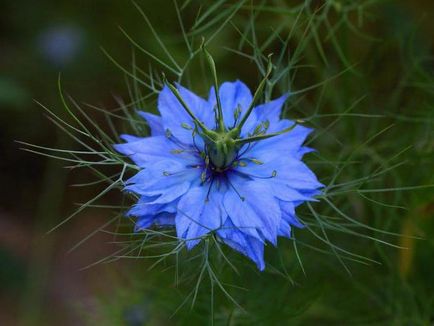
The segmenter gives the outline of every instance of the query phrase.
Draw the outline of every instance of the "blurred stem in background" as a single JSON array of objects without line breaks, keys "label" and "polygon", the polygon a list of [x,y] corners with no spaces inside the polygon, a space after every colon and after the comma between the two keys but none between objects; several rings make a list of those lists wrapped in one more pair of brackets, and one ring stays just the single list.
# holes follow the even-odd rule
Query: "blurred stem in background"
[{"label": "blurred stem in background", "polygon": [[[35,213],[30,252],[27,269],[27,279],[23,294],[21,305],[20,324],[24,326],[30,326],[42,324],[42,320],[43,306],[46,304],[50,305],[49,283],[52,278],[51,274],[57,272],[49,267],[53,266],[53,258],[56,242],[60,234],[55,232],[47,234],[47,230],[49,230],[57,223],[62,214],[62,203],[64,198],[67,176],[67,171],[64,167],[63,163],[55,159],[47,159],[40,193],[36,194],[39,205]],[[57,133],[57,138],[56,147],[61,148],[67,148],[72,145],[67,135],[60,130]]]},{"label": "blurred stem in background", "polygon": [[409,278],[415,263],[417,246],[418,240],[414,239],[415,234],[430,242],[434,241],[428,231],[421,229],[421,226],[430,222],[434,219],[434,200],[429,202],[413,209],[409,213],[405,218],[402,224],[402,229],[401,233],[400,244],[403,249],[400,250],[399,261],[398,259],[399,264],[398,269],[401,277],[405,282]]}]

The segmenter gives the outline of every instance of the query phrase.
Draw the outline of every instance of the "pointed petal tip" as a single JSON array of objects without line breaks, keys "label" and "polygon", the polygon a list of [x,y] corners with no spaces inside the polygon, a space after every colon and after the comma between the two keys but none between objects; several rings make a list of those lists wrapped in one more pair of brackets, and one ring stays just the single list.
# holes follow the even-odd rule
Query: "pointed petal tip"
[{"label": "pointed petal tip", "polygon": [[127,142],[129,142],[131,139],[136,138],[138,137],[127,134],[121,134],[120,133],[119,138]]},{"label": "pointed petal tip", "polygon": [[191,239],[193,240],[186,240],[186,248],[189,252],[191,250],[199,244],[201,240],[199,239],[193,239],[195,240]]}]

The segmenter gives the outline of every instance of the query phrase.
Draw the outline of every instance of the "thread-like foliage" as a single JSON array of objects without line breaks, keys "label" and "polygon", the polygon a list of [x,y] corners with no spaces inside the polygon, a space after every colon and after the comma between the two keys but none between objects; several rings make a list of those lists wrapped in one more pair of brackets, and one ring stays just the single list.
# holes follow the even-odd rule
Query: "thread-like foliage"
[{"label": "thread-like foliage", "polygon": [[[393,87],[386,84],[388,71],[382,72],[378,64],[389,57],[387,44],[365,26],[391,5],[372,0],[360,1],[178,1],[174,0],[168,14],[178,22],[172,33],[161,33],[152,12],[147,12],[145,3],[132,3],[152,39],[142,39],[139,33],[118,27],[132,49],[131,62],[123,63],[110,54],[110,48],[102,52],[125,77],[129,98],[115,98],[120,107],[111,111],[89,104],[81,104],[64,92],[59,76],[59,94],[70,119],[62,119],[41,103],[48,118],[77,142],[77,149],[56,149],[24,143],[24,150],[64,160],[73,170],[90,169],[96,178],[80,186],[100,189],[97,194],[50,231],[54,230],[89,208],[106,209],[108,222],[78,242],[71,250],[76,250],[98,232],[110,233],[120,249],[94,263],[99,264],[129,259],[141,261],[130,268],[128,289],[115,300],[102,300],[107,324],[124,319],[130,301],[137,302],[137,309],[152,312],[147,322],[158,324],[157,311],[182,323],[251,324],[280,324],[288,320],[338,322],[350,320],[366,323],[391,318],[397,311],[411,322],[429,320],[429,305],[415,306],[409,317],[405,317],[408,306],[391,298],[386,288],[377,292],[364,285],[365,271],[376,271],[375,282],[381,282],[381,274],[394,267],[389,258],[409,241],[415,241],[416,231],[401,235],[400,217],[405,217],[418,200],[412,199],[415,193],[432,194],[433,179],[413,170],[419,177],[409,178],[408,168],[420,165],[432,150],[432,77],[425,68],[430,59],[424,51],[416,46],[408,29],[408,44],[401,43],[398,59],[402,62],[388,69],[399,67]],[[309,203],[296,212],[307,228],[294,231],[292,239],[279,242],[278,247],[267,250],[268,263],[265,274],[260,274],[242,257],[227,250],[212,234],[204,236],[202,244],[189,253],[185,249],[186,242],[177,238],[173,230],[155,228],[133,233],[133,223],[122,215],[137,198],[125,193],[119,203],[108,203],[102,199],[109,192],[121,193],[126,179],[138,170],[137,166],[114,150],[112,145],[119,142],[119,133],[148,136],[148,126],[137,114],[138,109],[151,112],[156,110],[156,97],[166,78],[203,93],[212,85],[212,78],[201,50],[203,44],[213,53],[221,80],[239,78],[247,81],[253,89],[266,75],[268,55],[272,53],[273,70],[265,86],[263,102],[289,90],[291,94],[283,116],[316,129],[307,144],[318,150],[305,158],[325,186],[319,202]],[[378,309],[365,314],[363,305],[338,314],[335,303],[354,293],[360,298],[372,297]],[[408,294],[414,289],[387,284],[395,291]],[[324,282],[324,278],[332,283],[334,278],[344,279],[336,289]],[[95,114],[104,116],[106,124],[95,123]],[[379,90],[383,87],[389,89],[385,97]],[[417,106],[417,114],[405,109]],[[402,128],[410,130],[408,135],[402,136]],[[386,299],[390,306],[381,306]]]}]

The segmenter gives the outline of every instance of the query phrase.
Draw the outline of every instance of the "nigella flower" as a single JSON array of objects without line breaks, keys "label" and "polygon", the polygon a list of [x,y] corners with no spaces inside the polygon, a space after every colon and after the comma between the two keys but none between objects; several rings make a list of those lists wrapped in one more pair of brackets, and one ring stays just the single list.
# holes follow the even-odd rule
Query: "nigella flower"
[{"label": "nigella flower", "polygon": [[268,242],[276,245],[278,236],[291,237],[291,226],[303,227],[295,214],[295,208],[303,202],[312,200],[322,186],[314,174],[301,160],[304,154],[312,150],[302,145],[311,130],[280,117],[287,95],[281,97],[264,104],[255,106],[258,95],[253,96],[247,86],[239,81],[223,83],[220,87],[212,87],[208,99],[203,99],[182,86],[165,86],[159,94],[158,101],[159,116],[144,112],[139,112],[149,125],[151,132],[151,137],[121,136],[127,143],[115,145],[117,151],[130,157],[141,170],[126,182],[125,189],[140,196],[137,203],[127,214],[136,217],[136,232],[154,226],[175,226],[178,238],[185,239],[187,248],[191,249],[199,243],[204,236],[213,233],[217,239],[253,260],[260,270],[264,269],[264,245]]}]

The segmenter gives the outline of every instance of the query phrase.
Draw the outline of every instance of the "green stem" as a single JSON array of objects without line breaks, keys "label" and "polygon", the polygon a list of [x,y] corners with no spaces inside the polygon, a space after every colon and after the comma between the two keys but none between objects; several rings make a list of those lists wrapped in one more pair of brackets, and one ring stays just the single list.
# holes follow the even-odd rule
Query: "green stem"
[{"label": "green stem", "polygon": [[204,42],[201,47],[204,53],[210,67],[213,78],[214,89],[215,93],[217,106],[218,114],[217,121],[218,125],[218,129],[222,132],[224,132],[225,127],[224,125],[223,112],[219,95],[219,89],[217,75],[215,63],[211,55],[207,50],[205,47]]}]

